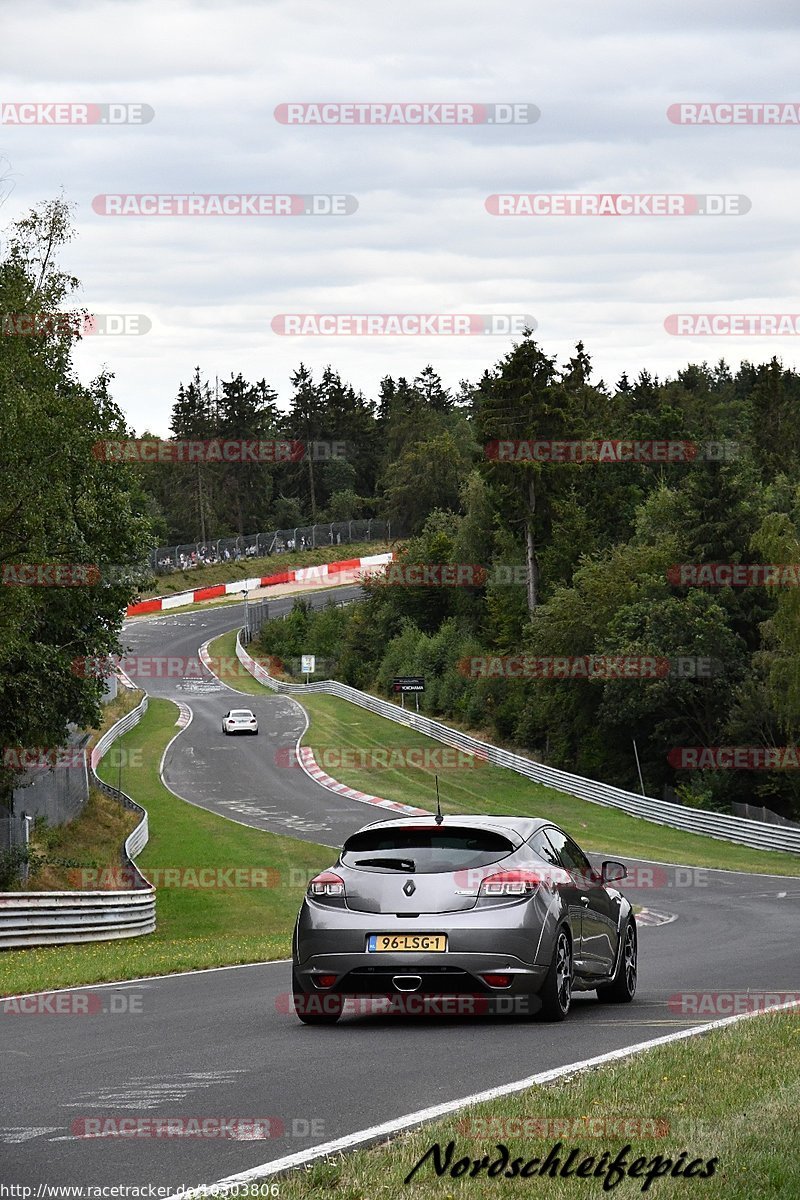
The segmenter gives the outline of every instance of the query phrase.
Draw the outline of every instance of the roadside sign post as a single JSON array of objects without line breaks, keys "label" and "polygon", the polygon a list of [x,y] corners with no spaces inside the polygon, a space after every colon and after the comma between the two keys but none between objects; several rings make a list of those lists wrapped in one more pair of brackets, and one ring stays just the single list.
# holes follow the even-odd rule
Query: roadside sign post
[{"label": "roadside sign post", "polygon": [[307,685],[309,681],[309,675],[315,673],[315,655],[303,654],[305,655],[301,655],[301,672],[306,676],[305,681]]},{"label": "roadside sign post", "polygon": [[425,690],[425,681],[424,677],[418,676],[408,676],[404,677],[394,677],[392,680],[391,689],[394,694],[399,694],[401,699],[401,708],[405,708],[404,698],[406,693],[411,693],[415,695],[416,712],[419,712],[419,694]]}]

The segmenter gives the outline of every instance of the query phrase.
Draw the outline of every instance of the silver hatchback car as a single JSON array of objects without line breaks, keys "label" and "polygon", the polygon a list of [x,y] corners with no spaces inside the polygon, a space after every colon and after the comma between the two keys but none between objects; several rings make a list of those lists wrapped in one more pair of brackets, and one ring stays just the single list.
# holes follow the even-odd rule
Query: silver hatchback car
[{"label": "silver hatchback car", "polygon": [[545,819],[513,817],[434,816],[387,820],[366,826],[346,840],[336,864],[310,881],[297,919],[293,939],[293,997],[297,1016],[306,1024],[332,1023],[341,1016],[346,997],[405,999],[394,1010],[425,1013],[422,998],[447,996],[470,1000],[473,1004],[450,1011],[516,1012],[561,1021],[569,1012],[573,990],[595,990],[602,1001],[628,1002],[635,996],[637,973],[637,934],[632,905],[614,885],[628,874],[622,863],[605,861],[598,872],[566,832]]}]

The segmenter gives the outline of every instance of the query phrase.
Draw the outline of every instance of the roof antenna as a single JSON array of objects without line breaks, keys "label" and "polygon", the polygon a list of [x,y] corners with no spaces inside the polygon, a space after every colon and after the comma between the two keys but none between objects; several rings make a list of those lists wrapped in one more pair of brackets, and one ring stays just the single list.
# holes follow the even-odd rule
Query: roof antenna
[{"label": "roof antenna", "polygon": [[435,819],[437,826],[443,824],[443,816],[441,812],[439,793],[438,776],[437,774],[435,777],[437,805],[437,813]]}]

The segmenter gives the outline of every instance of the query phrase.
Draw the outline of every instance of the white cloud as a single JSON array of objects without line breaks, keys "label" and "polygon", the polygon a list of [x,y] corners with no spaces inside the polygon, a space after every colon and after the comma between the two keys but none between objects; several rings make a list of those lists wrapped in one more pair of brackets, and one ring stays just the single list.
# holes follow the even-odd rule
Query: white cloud
[{"label": "white cloud", "polygon": [[[1,210],[4,224],[62,189],[77,204],[79,233],[64,264],[84,281],[83,302],[95,312],[144,312],[154,325],[142,338],[86,339],[77,354],[86,379],[104,363],[116,372],[115,394],[134,426],[165,433],[176,387],[198,363],[207,374],[265,376],[286,400],[290,373],[301,359],[317,370],[329,362],[370,395],[384,373],[414,375],[430,361],[451,385],[478,374],[509,349],[499,338],[287,338],[271,333],[271,316],[287,311],[532,313],[545,350],[563,360],[582,338],[607,382],[645,368],[664,376],[692,360],[798,358],[794,339],[686,339],[667,336],[662,320],[673,311],[800,311],[795,224],[799,190],[794,174],[800,127],[680,128],[665,118],[670,103],[688,100],[798,100],[796,22],[793,3],[642,3],[479,6],[440,0],[435,4],[288,2],[225,5],[219,0],[114,3],[30,4],[3,11],[4,100],[141,101],[157,110],[151,125],[114,128],[0,128],[0,153],[9,161],[14,187]],[[541,121],[530,126],[454,128],[316,128],[279,125],[272,112],[282,101],[527,101],[541,108]],[[749,195],[753,210],[737,218],[493,218],[483,209],[486,195],[501,191],[729,192]],[[345,192],[359,196],[359,213],[343,218],[102,218],[91,211],[92,196],[106,192]]]}]

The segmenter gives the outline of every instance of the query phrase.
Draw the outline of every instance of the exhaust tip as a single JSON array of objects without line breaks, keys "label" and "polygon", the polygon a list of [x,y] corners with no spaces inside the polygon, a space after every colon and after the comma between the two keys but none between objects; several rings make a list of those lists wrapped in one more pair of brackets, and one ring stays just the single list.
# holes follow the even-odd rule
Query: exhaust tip
[{"label": "exhaust tip", "polygon": [[392,978],[392,984],[397,991],[404,993],[415,992],[421,987],[422,978],[418,975],[397,975]]}]

